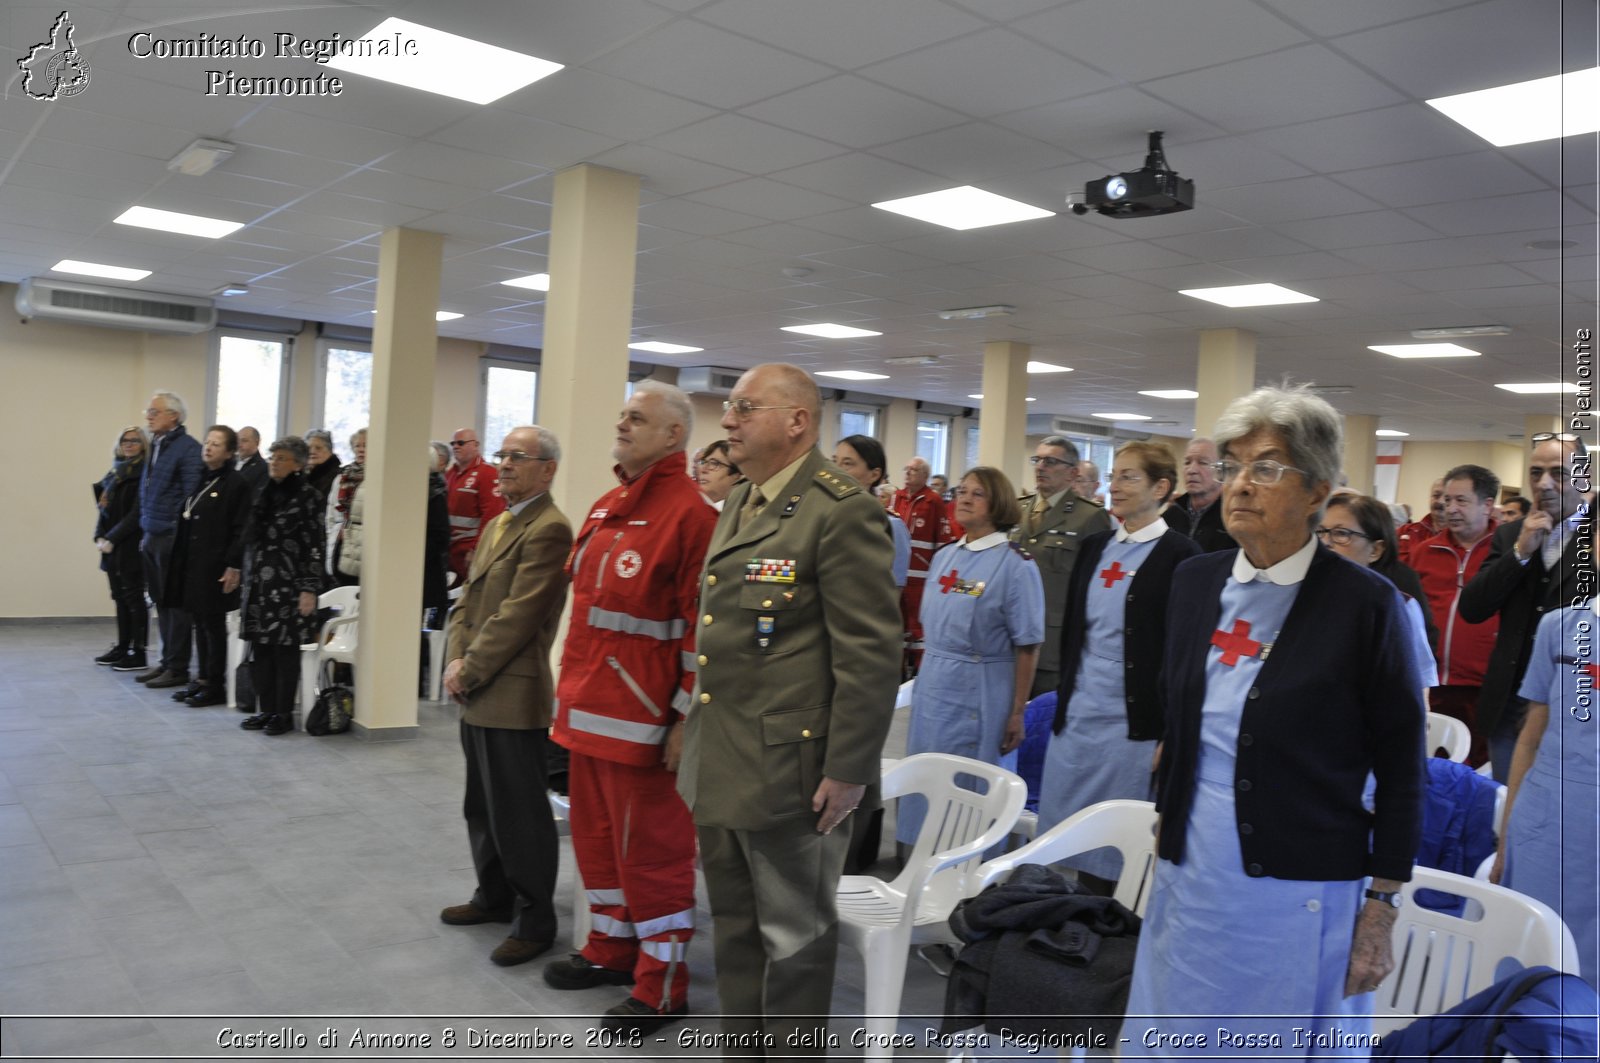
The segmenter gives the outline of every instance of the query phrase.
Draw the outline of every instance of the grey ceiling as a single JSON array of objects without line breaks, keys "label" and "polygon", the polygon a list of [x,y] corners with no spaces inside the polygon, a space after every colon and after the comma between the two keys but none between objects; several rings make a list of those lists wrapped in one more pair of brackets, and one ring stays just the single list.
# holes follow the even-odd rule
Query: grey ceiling
[{"label": "grey ceiling", "polygon": [[[203,294],[232,279],[251,287],[231,308],[356,325],[370,322],[380,230],[403,225],[447,234],[441,307],[466,314],[440,333],[537,348],[543,297],[497,282],[545,269],[553,172],[585,160],[643,175],[635,335],[707,348],[663,363],[741,366],[782,358],[810,368],[889,371],[874,391],[972,406],[984,340],[1016,340],[1076,372],[1035,379],[1036,410],[1083,416],[1110,409],[1149,413],[1175,434],[1192,427],[1193,403],[1142,398],[1139,389],[1193,386],[1197,329],[1240,326],[1259,334],[1258,377],[1351,386],[1336,404],[1427,439],[1506,439],[1555,400],[1496,391],[1494,381],[1557,378],[1567,331],[1595,321],[1596,247],[1595,136],[1497,150],[1425,105],[1423,99],[1595,65],[1596,5],[1590,0],[391,0],[261,5],[167,0],[83,0],[70,8],[93,81],[74,99],[42,104],[21,94],[13,60],[0,109],[0,279],[20,280],[68,257],[154,269],[140,288]],[[341,98],[204,97],[206,68],[279,76],[317,73],[309,60],[136,59],[128,35],[359,35],[390,14],[564,63],[566,70],[484,107],[348,75]],[[1196,210],[1142,221],[1070,215],[958,233],[874,209],[869,203],[969,183],[1052,210],[1088,179],[1140,166],[1150,128],[1166,130],[1169,162],[1198,185]],[[1404,363],[1366,350],[1367,344],[1404,341],[1412,328],[1485,323],[1511,325],[1511,335],[1474,342],[1481,359]],[[211,241],[114,226],[110,220],[133,203],[249,222],[231,237]],[[1275,280],[1319,297],[1319,303],[1232,311],[1177,294],[1181,288]],[[14,59],[47,33],[60,3],[9,0],[0,12],[0,50]],[[204,178],[171,174],[163,164],[197,135],[236,141],[239,153]],[[869,340],[806,340],[778,328],[823,319],[882,331]],[[966,324],[939,320],[940,308],[1013,303],[1015,317]],[[883,366],[887,356],[938,354],[935,367]],[[1557,238],[1576,242],[1566,253],[1529,248]]]}]

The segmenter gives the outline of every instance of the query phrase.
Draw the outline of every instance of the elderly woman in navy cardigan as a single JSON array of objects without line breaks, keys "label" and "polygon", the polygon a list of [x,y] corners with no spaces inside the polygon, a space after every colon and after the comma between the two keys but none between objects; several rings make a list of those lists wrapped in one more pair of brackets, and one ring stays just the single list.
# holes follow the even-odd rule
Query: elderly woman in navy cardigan
[{"label": "elderly woman in navy cardigan", "polygon": [[[1393,967],[1391,933],[1402,880],[1408,880],[1420,833],[1424,770],[1424,708],[1408,662],[1404,608],[1393,584],[1321,547],[1313,535],[1342,461],[1342,418],[1306,389],[1263,388],[1230,404],[1216,426],[1224,523],[1240,549],[1193,557],[1178,567],[1173,582],[1161,685],[1167,721],[1159,772],[1157,863],[1126,1013],[1149,1016],[1132,1031],[1158,1054],[1214,1054],[1244,1042],[1219,1043],[1218,1029],[1255,1037],[1276,1059],[1315,1054],[1370,1055],[1372,993]],[[1369,772],[1377,782],[1370,813],[1361,800]]]},{"label": "elderly woman in navy cardigan", "polygon": [[[1108,483],[1109,510],[1121,523],[1084,539],[1069,584],[1061,643],[1062,681],[1041,783],[1039,829],[1043,831],[1093,803],[1115,799],[1147,800],[1151,788],[1154,751],[1164,726],[1157,684],[1164,647],[1167,605],[1174,568],[1202,550],[1190,537],[1168,527],[1160,513],[1178,482],[1176,462],[1167,447],[1144,441],[1127,443],[1116,452]],[[1121,862],[1112,849],[1084,854],[1068,862],[1094,891],[1110,895]]]}]

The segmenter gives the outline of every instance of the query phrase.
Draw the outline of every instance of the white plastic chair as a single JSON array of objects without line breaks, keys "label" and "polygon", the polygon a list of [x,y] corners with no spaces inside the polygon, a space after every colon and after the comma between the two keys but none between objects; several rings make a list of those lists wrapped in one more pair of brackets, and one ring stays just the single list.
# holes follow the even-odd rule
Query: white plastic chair
[{"label": "white plastic chair", "polygon": [[233,610],[226,615],[225,625],[227,646],[225,684],[227,699],[226,703],[229,708],[237,708],[237,671],[242,662],[246,645],[241,636],[241,618],[239,610]]},{"label": "white plastic chair", "polygon": [[1459,763],[1465,761],[1470,751],[1472,740],[1470,729],[1463,721],[1446,715],[1429,711],[1427,715],[1427,752],[1430,757],[1440,747],[1445,748],[1448,759]]},{"label": "white plastic chair", "polygon": [[428,640],[429,668],[429,677],[428,700],[435,702],[443,701],[442,675],[448,641],[447,629],[425,629],[423,633]]},{"label": "white plastic chair", "polygon": [[318,599],[318,609],[336,609],[338,614],[324,625],[316,641],[301,644],[300,702],[296,720],[297,727],[303,729],[304,721],[316,700],[322,660],[326,657],[353,665],[358,632],[359,586],[339,586],[324,592]]},{"label": "white plastic chair", "polygon": [[972,895],[1001,880],[1017,867],[1026,864],[1053,864],[1079,854],[1106,847],[1117,848],[1124,860],[1113,897],[1126,907],[1142,916],[1148,900],[1149,884],[1154,865],[1156,811],[1153,803],[1124,799],[1102,802],[1085,808],[1059,823],[1025,846],[986,862],[979,870],[973,882]]},{"label": "white plastic chair", "polygon": [[[1411,880],[1403,885],[1404,902],[1393,929],[1394,971],[1379,985],[1374,1006],[1373,1032],[1381,1036],[1422,1016],[1441,1013],[1510,973],[1499,969],[1508,958],[1524,968],[1543,964],[1571,974],[1580,971],[1574,938],[1559,916],[1545,904],[1507,888],[1443,871],[1416,867]],[[1439,890],[1467,898],[1463,917],[1417,906],[1412,896],[1417,889]]]},{"label": "white plastic chair", "polygon": [[[1002,768],[953,755],[926,753],[901,759],[882,776],[882,794],[885,800],[918,793],[927,799],[928,811],[905,868],[892,882],[861,875],[842,876],[836,895],[841,943],[861,954],[865,967],[865,1029],[881,1047],[896,1028],[909,950],[916,943],[953,941],[947,920],[956,903],[969,894],[969,879],[976,873],[981,855],[1009,834],[1026,799],[1026,785],[1020,777]],[[988,787],[982,794],[957,784],[960,775],[974,776]],[[893,1054],[887,1047],[868,1050],[866,1058],[887,1059]]]},{"label": "white plastic chair", "polygon": [[[581,950],[586,946],[591,928],[591,918],[586,890],[574,856],[573,865],[573,918],[572,945],[575,950]],[[558,831],[570,837],[570,798],[549,790],[547,794],[550,809],[557,823]]]}]

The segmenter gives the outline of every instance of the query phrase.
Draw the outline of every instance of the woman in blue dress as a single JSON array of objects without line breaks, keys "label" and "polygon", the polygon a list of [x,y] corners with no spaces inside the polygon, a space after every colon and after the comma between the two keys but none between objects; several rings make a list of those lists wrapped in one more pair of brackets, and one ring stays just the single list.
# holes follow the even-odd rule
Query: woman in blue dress
[{"label": "woman in blue dress", "polygon": [[1581,976],[1593,986],[1600,975],[1600,927],[1597,923],[1596,829],[1600,819],[1600,705],[1596,704],[1597,653],[1595,639],[1600,623],[1596,610],[1600,598],[1589,604],[1549,613],[1540,622],[1530,660],[1519,692],[1530,704],[1512,759],[1508,781],[1507,818],[1491,879],[1543,902],[1560,914],[1577,942]]},{"label": "woman in blue dress", "polygon": [[[1041,832],[1090,805],[1109,799],[1149,799],[1156,744],[1164,726],[1156,683],[1164,648],[1168,595],[1174,568],[1201,550],[1190,537],[1170,529],[1160,515],[1177,481],[1176,463],[1167,447],[1148,442],[1131,442],[1116,452],[1108,486],[1109,510],[1120,525],[1085,539],[1072,573],[1062,631],[1062,681],[1041,783],[1039,826]],[[1078,870],[1081,882],[1109,896],[1120,868],[1120,857],[1110,849],[1086,853],[1064,863]]]},{"label": "woman in blue dress", "polygon": [[[1015,751],[1023,739],[1023,715],[1044,632],[1043,584],[1035,562],[1006,538],[1022,514],[1010,481],[996,468],[979,466],[966,473],[956,491],[955,514],[966,537],[941,549],[934,557],[921,610],[925,644],[923,662],[914,685],[906,753],[941,752],[1014,768]],[[919,799],[902,800],[897,811],[897,841],[914,844],[926,807]]]},{"label": "woman in blue dress", "polygon": [[[1136,1050],[1160,1055],[1283,1059],[1331,1055],[1370,1056],[1372,992],[1393,968],[1391,937],[1401,882],[1409,878],[1420,836],[1424,773],[1424,711],[1407,644],[1407,623],[1399,593],[1387,579],[1338,558],[1313,537],[1342,461],[1342,417],[1306,389],[1263,388],[1230,404],[1216,425],[1224,523],[1240,548],[1191,558],[1174,573],[1161,689],[1167,718],[1159,769],[1157,861],[1122,1034]],[[1362,805],[1368,773],[1376,779],[1372,811]]]}]

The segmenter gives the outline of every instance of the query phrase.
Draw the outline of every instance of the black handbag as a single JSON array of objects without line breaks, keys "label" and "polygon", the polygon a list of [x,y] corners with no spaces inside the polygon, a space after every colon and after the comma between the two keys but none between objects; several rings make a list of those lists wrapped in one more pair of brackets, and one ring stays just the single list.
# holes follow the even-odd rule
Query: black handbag
[{"label": "black handbag", "polygon": [[307,734],[319,737],[344,733],[350,729],[354,711],[354,696],[352,688],[344,684],[332,681],[334,673],[329,666],[336,662],[327,661],[319,678],[319,689],[317,697],[304,722],[304,729]]},{"label": "black handbag", "polygon": [[239,712],[252,713],[257,712],[257,699],[253,676],[253,643],[247,643],[243,657],[235,671],[235,705]]}]

